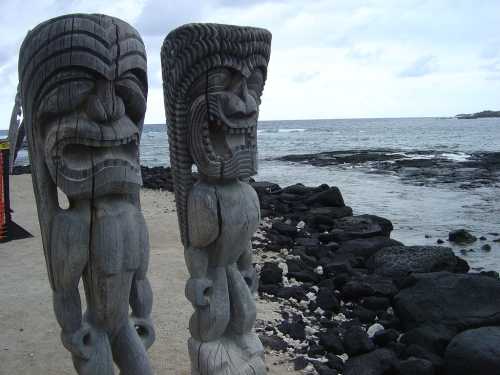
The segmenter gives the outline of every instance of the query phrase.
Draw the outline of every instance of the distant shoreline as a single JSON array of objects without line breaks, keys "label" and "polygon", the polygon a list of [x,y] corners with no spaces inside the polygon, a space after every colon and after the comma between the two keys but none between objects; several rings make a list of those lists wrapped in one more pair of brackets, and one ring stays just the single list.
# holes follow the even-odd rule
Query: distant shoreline
[{"label": "distant shoreline", "polygon": [[500,111],[496,111],[487,110],[483,111],[471,114],[459,114],[455,116],[458,119],[468,119],[489,118],[496,118],[500,117]]}]

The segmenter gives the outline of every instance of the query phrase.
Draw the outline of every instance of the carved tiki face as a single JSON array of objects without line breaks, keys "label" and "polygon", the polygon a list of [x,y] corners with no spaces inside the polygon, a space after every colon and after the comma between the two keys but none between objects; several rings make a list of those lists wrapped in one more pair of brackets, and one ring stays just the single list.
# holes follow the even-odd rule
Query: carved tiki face
[{"label": "carved tiki face", "polygon": [[206,176],[220,180],[249,177],[257,172],[257,144],[256,140],[258,109],[267,73],[272,37],[270,32],[264,29],[230,25],[197,23],[184,25],[169,33],[163,44],[161,54],[165,108],[167,121],[171,164],[182,243],[188,244],[187,223],[187,198],[193,182],[192,167],[194,163],[200,172]]},{"label": "carved tiki face", "polygon": [[146,108],[147,88],[146,57],[143,43],[138,33],[123,21],[108,16],[78,14],[63,16],[50,24],[42,23],[24,40],[19,65],[23,98],[29,122],[29,137],[32,144],[31,157],[42,158],[52,180],[69,198],[88,199],[109,194],[133,191],[141,186],[138,146]]},{"label": "carved tiki face", "polygon": [[195,163],[200,172],[209,177],[224,179],[248,177],[257,173],[257,123],[260,100],[265,80],[265,74],[261,68],[251,70],[247,68],[239,70],[234,68],[221,66],[210,70],[196,79],[189,91],[190,104],[189,119],[190,132],[189,137],[189,147]]}]

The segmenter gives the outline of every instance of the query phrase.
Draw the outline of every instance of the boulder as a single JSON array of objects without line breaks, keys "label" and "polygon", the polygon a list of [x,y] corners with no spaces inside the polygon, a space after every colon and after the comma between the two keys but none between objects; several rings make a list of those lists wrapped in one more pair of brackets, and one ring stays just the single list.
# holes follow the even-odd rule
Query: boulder
[{"label": "boulder", "polygon": [[368,268],[377,274],[393,278],[402,278],[413,272],[422,273],[440,271],[448,271],[453,272],[457,264],[457,260],[451,248],[436,246],[394,246],[383,248],[371,257],[368,262]]},{"label": "boulder", "polygon": [[308,204],[319,204],[325,206],[332,206],[341,207],[345,205],[342,195],[340,191],[337,187],[330,187],[329,189],[314,194],[308,198],[304,201]]},{"label": "boulder", "polygon": [[383,248],[391,246],[399,246],[404,245],[400,242],[383,236],[377,236],[375,237],[359,239],[355,239],[344,242],[340,247],[337,252],[341,254],[342,253],[347,253],[362,257],[366,259],[370,257],[378,251]]},{"label": "boulder", "polygon": [[370,353],[354,357],[349,358],[345,364],[344,368],[343,375],[383,375],[388,373],[397,366],[397,356],[393,351],[383,348],[382,349],[378,349]]},{"label": "boulder", "polygon": [[393,227],[390,221],[381,217],[373,215],[356,215],[335,220],[334,228],[338,231],[342,231],[342,233],[338,233],[337,236],[344,241],[352,239],[367,238],[379,236],[389,237]]},{"label": "boulder", "polygon": [[340,355],[346,352],[339,336],[338,331],[334,329],[330,329],[326,332],[322,332],[318,334],[319,342],[321,345],[331,353]]},{"label": "boulder", "polygon": [[314,217],[321,216],[325,216],[331,219],[335,219],[342,218],[348,216],[352,216],[353,211],[351,207],[345,206],[338,207],[326,206],[316,207],[309,209],[307,214],[310,220],[316,221]]},{"label": "boulder", "polygon": [[395,297],[393,306],[404,327],[408,330],[426,324],[435,324],[444,326],[450,329],[462,330],[467,328],[500,324],[500,281],[489,277],[471,274],[457,274],[446,272],[437,272],[424,274],[415,274],[411,277],[413,281],[410,286],[400,291]]},{"label": "boulder", "polygon": [[256,182],[252,182],[251,185],[256,191],[259,196],[274,193],[281,191],[281,187],[277,184],[270,182],[265,181],[261,181],[257,182],[256,180]]},{"label": "boulder", "polygon": [[305,332],[305,325],[303,321],[293,321],[291,322],[287,321],[283,321],[279,324],[278,328],[283,334],[288,335],[292,338],[298,340],[305,340],[306,337]]},{"label": "boulder", "polygon": [[267,336],[269,335],[262,334],[264,335],[259,335],[260,340],[264,347],[270,348],[272,350],[281,351],[285,352],[287,350],[288,346],[286,342],[281,338],[275,335]]},{"label": "boulder", "polygon": [[316,304],[321,308],[326,311],[333,312],[338,312],[340,308],[340,303],[334,293],[333,289],[328,288],[324,287],[321,287],[318,292],[316,298]]},{"label": "boulder", "polygon": [[374,334],[373,338],[373,342],[377,345],[382,347],[387,345],[392,342],[396,342],[399,336],[399,332],[396,330],[391,328],[389,329],[384,329],[379,331]]},{"label": "boulder", "polygon": [[279,222],[274,222],[272,225],[272,229],[276,230],[279,233],[286,236],[294,236],[297,234],[297,230],[296,226]]},{"label": "boulder", "polygon": [[467,330],[458,335],[451,341],[446,350],[445,357],[445,366],[447,375],[462,375],[481,374],[496,375],[500,374],[500,327],[482,327],[475,329]]},{"label": "boulder", "polygon": [[434,367],[432,363],[426,359],[411,357],[407,359],[400,362],[398,367],[399,375],[434,375],[435,373]]},{"label": "boulder", "polygon": [[454,230],[450,232],[448,237],[450,242],[463,243],[471,243],[476,242],[477,238],[471,234],[471,233],[464,229],[457,229],[459,230]]},{"label": "boulder", "polygon": [[282,193],[300,195],[304,195],[309,193],[313,191],[314,188],[304,186],[304,185],[300,183],[296,183],[298,184],[291,185],[287,187],[283,188]]},{"label": "boulder", "polygon": [[447,327],[439,324],[425,324],[412,329],[404,334],[401,341],[407,345],[415,344],[441,356],[443,355],[446,348],[451,340],[457,333],[456,329]]},{"label": "boulder", "polygon": [[364,329],[359,326],[353,326],[346,331],[344,335],[343,342],[346,353],[350,356],[357,355],[365,353],[372,351],[375,347],[373,343]]},{"label": "boulder", "polygon": [[265,285],[266,284],[277,284],[281,283],[282,279],[282,269],[277,265],[279,264],[275,263],[267,262],[266,264],[265,262],[260,273],[260,283]]}]

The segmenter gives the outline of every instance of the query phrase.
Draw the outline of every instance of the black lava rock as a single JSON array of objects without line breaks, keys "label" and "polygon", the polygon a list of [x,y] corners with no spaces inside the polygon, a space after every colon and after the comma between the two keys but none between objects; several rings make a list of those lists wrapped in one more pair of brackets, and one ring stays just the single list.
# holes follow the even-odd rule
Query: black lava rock
[{"label": "black lava rock", "polygon": [[396,341],[400,334],[397,330],[393,329],[383,329],[383,330],[376,332],[373,337],[373,342],[377,345],[382,347],[386,346],[390,343]]},{"label": "black lava rock", "polygon": [[278,328],[283,334],[287,334],[292,338],[298,340],[305,340],[306,336],[305,335],[305,324],[301,321],[292,321],[294,322],[282,321],[278,327]]},{"label": "black lava rock", "polygon": [[372,351],[375,347],[373,343],[370,339],[367,334],[360,326],[355,326],[350,328],[346,331],[344,335],[343,342],[346,353],[350,356],[358,355]]},{"label": "black lava rock", "polygon": [[388,374],[391,370],[396,368],[397,364],[397,358],[394,352],[383,347],[382,349],[378,349],[370,353],[349,358],[346,363],[342,375],[383,375]]},{"label": "black lava rock", "polygon": [[281,338],[275,335],[270,336],[264,335],[259,335],[260,341],[262,342],[263,346],[271,349],[272,350],[280,351],[284,352],[286,351],[288,346],[286,342]]},{"label": "black lava rock", "polygon": [[326,332],[322,332],[318,334],[320,344],[331,353],[336,354],[341,354],[345,353],[345,349],[339,336],[338,330],[334,329],[330,329]]},{"label": "black lava rock", "polygon": [[454,230],[450,232],[449,233],[449,241],[459,243],[470,243],[474,242],[478,239],[477,238],[471,234],[471,233],[464,229],[457,229],[459,230]]},{"label": "black lava rock", "polygon": [[277,284],[281,283],[282,279],[282,269],[278,267],[280,266],[276,263],[267,262],[266,264],[265,262],[260,273],[260,280],[261,284]]},{"label": "black lava rock", "polygon": [[316,301],[317,306],[326,311],[333,312],[338,312],[340,308],[340,303],[334,293],[333,289],[323,287],[318,290]]},{"label": "black lava rock", "polygon": [[456,336],[450,343],[446,350],[445,359],[445,366],[448,374],[458,375],[483,374],[500,374],[500,327],[482,327],[482,328],[467,330]]},{"label": "black lava rock", "polygon": [[420,358],[411,357],[400,362],[398,366],[398,375],[434,375],[435,373],[434,366],[430,361]]}]

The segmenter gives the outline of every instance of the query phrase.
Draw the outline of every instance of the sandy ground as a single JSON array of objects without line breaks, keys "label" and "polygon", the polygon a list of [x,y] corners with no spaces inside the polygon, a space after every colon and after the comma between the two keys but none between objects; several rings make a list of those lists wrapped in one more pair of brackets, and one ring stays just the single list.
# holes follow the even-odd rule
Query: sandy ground
[{"label": "sandy ground", "polygon": [[[50,289],[47,277],[30,175],[11,176],[11,201],[14,221],[33,234],[31,238],[0,244],[0,375],[75,374],[69,354],[59,341],[59,328],[53,314]],[[186,344],[188,336],[188,321],[192,308],[184,296],[184,284],[187,276],[182,247],[179,240],[176,214],[174,210],[173,197],[170,193],[148,190],[143,190],[141,200],[150,235],[151,253],[149,276],[154,291],[155,301],[153,310],[157,339],[149,352],[156,374],[189,375],[189,363]],[[295,373],[291,369],[291,364],[278,357],[267,355],[266,360],[271,374]],[[259,319],[270,320],[276,318],[276,306],[259,300]]]}]

